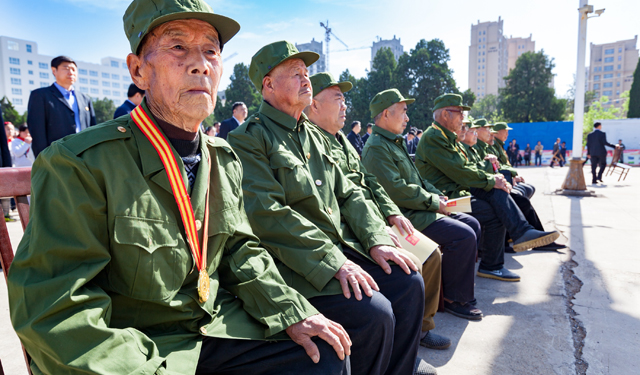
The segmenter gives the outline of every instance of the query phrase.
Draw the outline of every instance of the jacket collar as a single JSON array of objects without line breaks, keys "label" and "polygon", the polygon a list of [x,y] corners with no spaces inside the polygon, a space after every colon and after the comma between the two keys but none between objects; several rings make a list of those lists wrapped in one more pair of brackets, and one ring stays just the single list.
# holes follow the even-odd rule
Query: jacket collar
[{"label": "jacket collar", "polygon": [[275,123],[280,126],[290,131],[295,130],[298,125],[309,120],[303,112],[298,120],[282,112],[275,108],[267,102],[263,100],[260,107],[259,112],[264,115],[270,119]]},{"label": "jacket collar", "polygon": [[435,125],[437,130],[438,128],[446,138],[454,145],[457,139],[457,134],[456,134],[437,122],[438,121],[434,121],[433,125]]},{"label": "jacket collar", "polygon": [[404,138],[400,135],[395,134],[390,131],[374,125],[372,129],[372,134],[376,133],[379,134],[384,137],[393,142],[404,141]]},{"label": "jacket collar", "polygon": [[[72,108],[67,100],[62,94],[58,88],[55,83],[50,86],[49,87],[54,96],[56,96],[60,102],[64,104],[67,108],[73,112],[73,108]],[[78,108],[81,108],[79,102],[78,104]],[[76,95],[76,100],[78,99],[78,95]]]}]

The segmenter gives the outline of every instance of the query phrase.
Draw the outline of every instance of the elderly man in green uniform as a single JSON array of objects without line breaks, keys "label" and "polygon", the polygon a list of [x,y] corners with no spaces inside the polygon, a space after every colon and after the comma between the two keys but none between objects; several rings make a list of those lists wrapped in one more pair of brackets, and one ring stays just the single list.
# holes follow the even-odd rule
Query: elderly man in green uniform
[{"label": "elderly man in green uniform", "polygon": [[[363,165],[357,152],[341,130],[344,126],[346,108],[344,93],[350,90],[353,85],[349,82],[337,82],[330,73],[322,72],[309,77],[313,88],[313,97],[312,104],[305,109],[305,113],[311,122],[318,126],[326,138],[331,155],[338,164],[345,176],[362,189],[368,203],[373,204],[376,212],[391,226],[395,225],[405,233],[411,233],[415,230],[410,220],[403,216],[401,211],[391,199],[373,174],[369,173]],[[423,319],[421,345],[432,349],[443,349],[450,346],[451,340],[431,332],[435,327],[434,317],[439,304],[441,277],[441,253],[436,251],[420,266],[425,285],[425,309]]]},{"label": "elderly man in green uniform", "polygon": [[427,130],[419,143],[416,155],[416,165],[422,178],[429,181],[451,198],[472,195],[472,215],[482,224],[483,236],[480,248],[482,258],[478,271],[478,276],[507,281],[519,281],[520,277],[504,267],[504,241],[507,228],[514,239],[514,250],[522,251],[551,243],[560,235],[556,232],[544,232],[536,230],[529,224],[509,194],[510,186],[502,175],[490,173],[478,168],[459,147],[456,133],[460,131],[465,111],[471,109],[462,104],[462,96],[455,94],[445,94],[436,98],[434,105],[434,123]]},{"label": "elderly man in green uniform", "polygon": [[407,106],[415,100],[404,98],[397,89],[388,89],[377,94],[370,103],[371,114],[375,124],[372,134],[363,151],[363,164],[373,174],[405,216],[411,220],[415,228],[440,245],[442,250],[442,276],[445,311],[466,319],[477,320],[482,319],[482,312],[474,306],[474,273],[478,239],[480,235],[480,224],[471,216],[464,214],[451,215],[446,209],[446,198],[443,193],[428,182],[421,179],[409,154],[402,135],[409,119],[406,114]]},{"label": "elderly man in green uniform", "polygon": [[128,116],[124,116],[55,142],[39,155],[33,167],[30,220],[7,277],[12,324],[31,358],[33,374],[279,374],[284,373],[349,374],[350,340],[344,328],[322,316],[302,295],[286,285],[267,251],[260,247],[258,238],[253,234],[244,210],[241,186],[242,166],[226,141],[207,137],[198,129],[201,123],[213,110],[222,69],[221,48],[240,30],[236,21],[217,14],[203,1],[155,0],[134,0],[125,12],[123,24],[133,52],[127,56],[128,69],[135,84],[146,91],[145,101]]},{"label": "elderly man in green uniform", "polygon": [[512,166],[508,160],[504,146],[505,143],[508,138],[509,130],[514,130],[504,122],[497,122],[492,126],[491,131],[494,137],[494,143],[489,151],[497,157],[500,164],[500,171],[505,177],[508,182],[511,183],[515,191],[524,195],[529,199],[535,194],[535,188],[533,185],[526,183],[523,177],[518,174],[517,169]]},{"label": "elderly man in green uniform", "polygon": [[352,372],[359,374],[412,374],[416,364],[420,326],[424,303],[423,280],[417,272],[417,267],[408,257],[397,250],[385,229],[385,223],[366,201],[363,191],[346,178],[326,147],[324,136],[307,118],[303,111],[313,100],[307,67],[320,57],[314,52],[300,52],[290,42],[280,41],[264,46],[252,58],[249,70],[251,81],[264,98],[259,111],[228,135],[229,142],[240,157],[245,171],[243,183],[245,206],[253,228],[263,244],[276,259],[277,266],[286,282],[300,292],[323,314],[343,325],[352,339]]}]

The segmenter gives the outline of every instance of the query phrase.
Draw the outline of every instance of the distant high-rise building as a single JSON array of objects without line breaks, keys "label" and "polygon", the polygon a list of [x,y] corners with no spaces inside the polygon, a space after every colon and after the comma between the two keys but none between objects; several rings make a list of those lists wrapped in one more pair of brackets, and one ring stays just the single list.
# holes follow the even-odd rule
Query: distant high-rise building
[{"label": "distant high-rise building", "polygon": [[638,63],[639,56],[639,52],[637,48],[637,34],[634,39],[624,40],[611,43],[601,44],[590,44],[590,63],[587,84],[588,90],[595,92],[595,98],[598,99],[604,96],[608,96],[609,102],[605,106],[613,105],[617,107],[621,106],[620,95],[624,92],[630,90],[633,80],[634,71]]},{"label": "distant high-rise building", "polygon": [[318,53],[320,56],[319,60],[310,66],[308,68],[310,76],[314,74],[326,71],[326,67],[325,56],[323,52],[323,42],[318,42],[313,38],[311,42],[307,43],[297,44],[296,42],[296,48],[300,51],[309,51]]},{"label": "distant high-rise building", "polygon": [[[26,111],[31,91],[38,88],[50,86],[55,80],[50,67],[50,63],[54,56],[40,55],[38,51],[38,46],[36,42],[4,36],[0,36],[0,98],[6,96],[20,113]],[[77,91],[90,95],[92,99],[107,98],[119,106],[127,97],[127,90],[131,82],[130,74],[125,60],[121,58],[108,57],[102,58],[100,64],[86,62],[75,60],[74,56],[69,56],[77,62],[78,74],[78,79],[74,86]]]},{"label": "distant high-rise building", "polygon": [[527,38],[508,38],[503,36],[503,21],[500,16],[497,22],[480,22],[476,25],[471,25],[471,43],[469,49],[469,87],[479,99],[490,94],[497,95],[500,88],[505,86],[504,77],[508,75],[509,71],[515,67],[515,62],[522,53],[535,51],[535,44],[531,35]]},{"label": "distant high-rise building", "polygon": [[401,45],[401,40],[394,35],[393,39],[389,40],[385,40],[378,38],[378,41],[374,41],[371,50],[371,69],[372,67],[373,61],[378,51],[382,48],[390,48],[397,62],[399,60],[400,56],[404,53],[402,43]]}]

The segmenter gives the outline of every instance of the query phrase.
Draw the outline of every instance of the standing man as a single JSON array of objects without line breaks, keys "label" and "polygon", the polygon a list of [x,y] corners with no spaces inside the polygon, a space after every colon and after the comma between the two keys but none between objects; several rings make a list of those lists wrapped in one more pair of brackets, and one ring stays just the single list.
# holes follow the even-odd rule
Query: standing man
[{"label": "standing man", "polygon": [[538,141],[537,144],[534,149],[535,153],[535,166],[541,166],[542,156],[542,155],[544,148],[540,141]]},{"label": "standing man", "polygon": [[368,123],[365,135],[362,136],[362,141],[365,146],[366,144],[366,143],[370,136],[372,132],[373,125],[372,123]]},{"label": "standing man", "polygon": [[133,83],[129,86],[127,94],[128,98],[121,106],[117,108],[114,114],[114,119],[119,117],[125,115],[129,114],[136,106],[140,105],[144,97],[145,91],[140,89]]},{"label": "standing man", "polygon": [[33,149],[35,157],[54,141],[71,134],[77,133],[96,124],[95,114],[91,100],[89,96],[75,91],[73,84],[77,81],[77,64],[70,58],[66,56],[58,56],[51,61],[51,69],[56,81],[51,86],[37,89],[32,91],[29,97],[27,122],[30,128],[33,139]]},{"label": "standing man", "polygon": [[370,111],[375,123],[372,138],[363,151],[363,162],[366,168],[373,173],[394,202],[411,222],[415,228],[441,246],[443,256],[442,261],[442,276],[445,311],[459,317],[471,320],[481,320],[483,316],[481,311],[472,304],[474,300],[474,274],[478,240],[481,234],[480,225],[476,219],[464,213],[452,215],[446,210],[447,196],[421,177],[410,156],[402,135],[409,119],[406,113],[408,104],[413,103],[415,99],[404,98],[397,89],[389,89],[376,94],[370,103]]},{"label": "standing man", "polygon": [[409,154],[411,155],[415,154],[417,143],[414,142],[416,137],[416,135],[415,130],[411,129],[405,136],[404,139],[405,145]]},{"label": "standing man", "polygon": [[626,148],[624,144],[623,144],[621,139],[619,139],[619,143],[616,145],[621,149],[620,152],[620,157],[618,162],[620,163],[624,163],[624,151]]},{"label": "standing man", "polygon": [[566,164],[566,154],[567,156],[566,142],[563,141],[561,144],[560,152],[560,156],[562,161],[561,163],[561,167]]},{"label": "standing man", "polygon": [[[5,124],[3,118],[2,111],[0,107],[0,124],[2,124],[4,128],[0,132],[0,168],[7,167],[12,167],[12,157],[9,148],[9,141],[6,132]],[[10,217],[11,205],[11,198],[2,198],[0,201],[4,215],[4,220],[8,222],[15,221]]]},{"label": "standing man", "polygon": [[348,139],[354,148],[355,148],[358,155],[362,155],[362,150],[364,146],[364,142],[359,134],[361,130],[361,124],[358,120],[351,123],[351,132],[347,136]]},{"label": "standing man", "polygon": [[284,283],[272,259],[253,234],[244,210],[241,185],[242,167],[236,155],[225,141],[204,136],[198,127],[213,111],[222,70],[221,47],[236,34],[240,26],[233,20],[214,13],[205,1],[133,0],[123,18],[132,53],[127,56],[127,64],[135,85],[147,91],[144,101],[131,113],[55,143],[41,153],[33,166],[31,216],[7,279],[12,324],[30,357],[34,374],[95,374],[279,374],[284,367],[292,373],[349,374],[349,339],[343,328],[319,314],[305,298]]},{"label": "standing man", "polygon": [[[363,189],[367,201],[375,205],[375,211],[391,226],[395,225],[404,232],[410,234],[415,230],[411,221],[402,215],[401,211],[390,198],[375,176],[366,170],[357,153],[341,130],[344,125],[344,115],[347,109],[344,99],[344,93],[351,89],[352,85],[349,81],[337,82],[330,73],[318,73],[310,77],[314,94],[312,104],[304,110],[311,122],[318,126],[326,137],[332,156],[336,161],[347,178]],[[441,264],[441,254],[435,251],[421,266],[425,289],[425,302],[422,329],[421,345],[433,349],[444,349],[452,344],[449,339],[431,332],[436,327],[433,318],[438,308],[440,294]],[[342,223],[345,228],[347,223]]]},{"label": "standing man", "polygon": [[[592,184],[597,184],[598,181],[602,183],[602,176],[603,172],[606,167],[606,162],[607,152],[604,146],[615,148],[620,146],[608,143],[606,137],[606,133],[601,130],[602,125],[599,121],[594,124],[594,129],[587,137],[587,152],[591,159],[592,179]],[[599,165],[600,169],[596,175],[596,169]]]},{"label": "standing man", "polygon": [[[279,270],[286,282],[303,295],[324,315],[345,327],[353,343],[352,370],[354,374],[412,374],[416,364],[424,302],[424,285],[416,266],[408,257],[397,250],[385,229],[386,225],[374,208],[366,202],[363,191],[346,178],[326,147],[325,136],[307,118],[303,111],[312,101],[312,90],[307,67],[319,59],[319,54],[300,51],[286,40],[263,46],[252,58],[249,70],[250,78],[263,99],[260,110],[229,135],[229,142],[238,155],[244,168],[242,185],[246,210],[253,229],[276,260]],[[343,232],[342,221],[347,223]]]},{"label": "standing man", "polygon": [[562,168],[562,163],[560,157],[560,148],[561,142],[560,138],[557,138],[557,139],[553,146],[552,153],[552,157],[550,165],[551,169],[554,166],[554,162],[558,161],[558,162]]},{"label": "standing man", "polygon": [[240,125],[244,122],[248,114],[248,110],[244,102],[237,102],[232,105],[232,117],[221,122],[219,130],[217,136],[224,139],[227,139],[228,133],[236,129]]}]

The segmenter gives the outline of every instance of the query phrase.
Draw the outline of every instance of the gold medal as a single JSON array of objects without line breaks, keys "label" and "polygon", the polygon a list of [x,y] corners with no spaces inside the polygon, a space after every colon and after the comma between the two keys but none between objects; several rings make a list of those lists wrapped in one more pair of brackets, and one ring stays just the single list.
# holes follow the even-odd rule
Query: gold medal
[{"label": "gold medal", "polygon": [[204,269],[199,272],[198,283],[197,289],[200,303],[204,303],[208,300],[210,287],[210,280],[207,271]]}]

